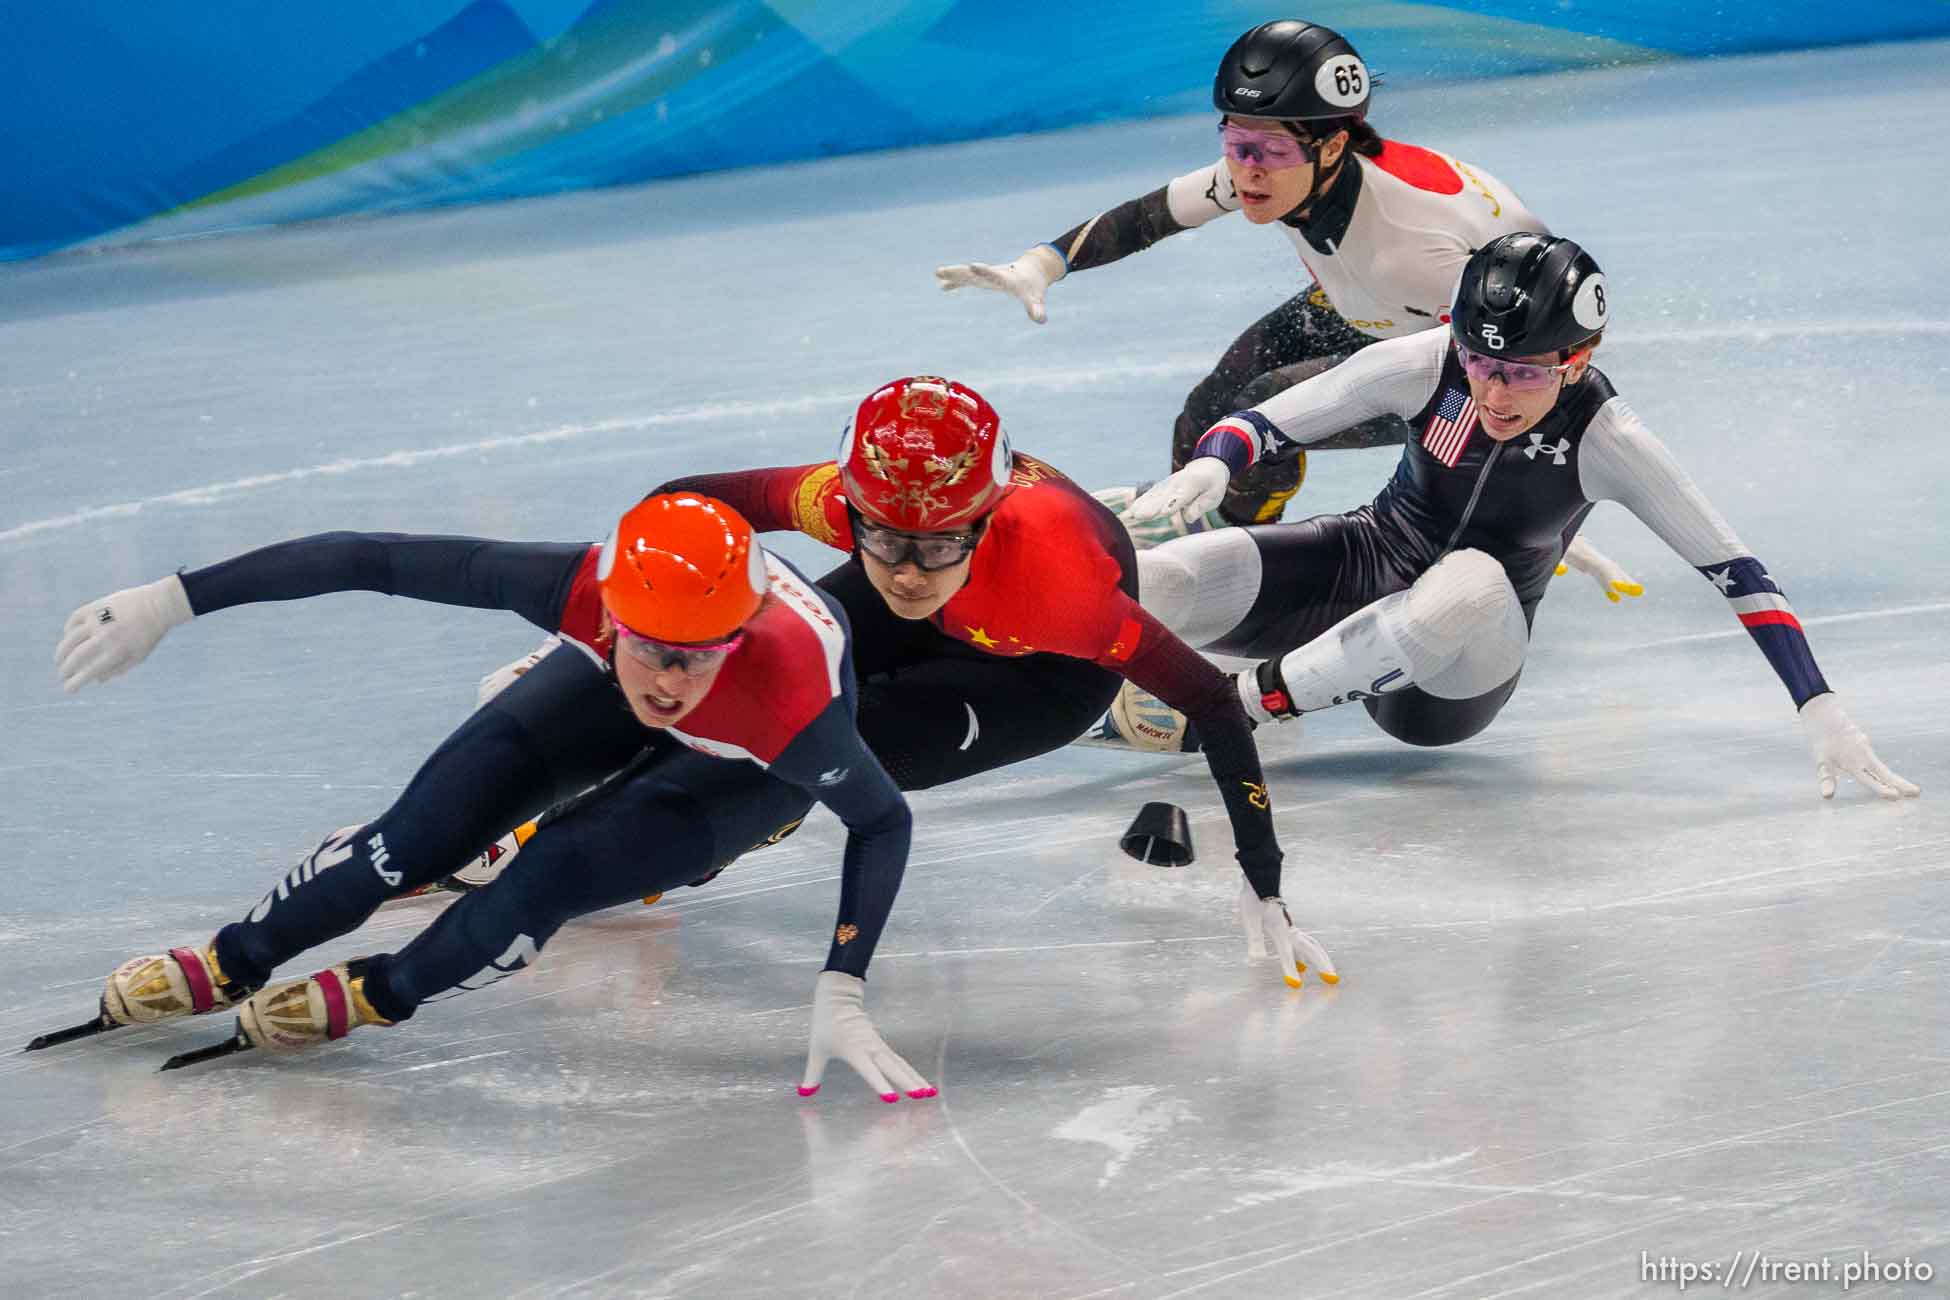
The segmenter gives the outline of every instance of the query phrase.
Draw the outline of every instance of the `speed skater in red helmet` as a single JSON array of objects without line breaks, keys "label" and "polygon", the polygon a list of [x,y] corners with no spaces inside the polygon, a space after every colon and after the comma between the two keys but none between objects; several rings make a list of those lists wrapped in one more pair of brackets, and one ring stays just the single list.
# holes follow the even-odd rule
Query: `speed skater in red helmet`
[{"label": "speed skater in red helmet", "polygon": [[921,789],[1001,767],[1066,745],[1098,720],[1125,678],[1172,704],[1196,723],[1231,823],[1244,889],[1249,937],[1271,937],[1292,984],[1306,963],[1337,979],[1327,955],[1291,923],[1281,899],[1281,862],[1268,793],[1245,711],[1229,679],[1139,605],[1136,558],[1129,537],[1108,510],[1052,466],[1013,449],[992,406],[968,386],[939,377],[915,375],[880,386],[858,405],[833,462],[682,478],[659,490],[700,492],[729,502],[761,532],[794,529],[853,555],[819,582],[845,609],[855,631],[862,734],[903,789]]}]

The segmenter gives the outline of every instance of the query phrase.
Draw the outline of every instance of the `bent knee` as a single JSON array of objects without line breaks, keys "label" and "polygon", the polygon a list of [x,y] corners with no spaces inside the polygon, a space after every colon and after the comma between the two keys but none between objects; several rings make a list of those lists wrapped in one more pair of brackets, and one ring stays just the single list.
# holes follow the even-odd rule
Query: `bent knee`
[{"label": "bent knee", "polygon": [[1227,633],[1245,616],[1259,593],[1263,563],[1254,539],[1243,529],[1225,528],[1179,537],[1138,554],[1140,604],[1160,622],[1191,645],[1202,645]]},{"label": "bent knee", "polygon": [[1462,618],[1471,621],[1500,619],[1511,613],[1521,614],[1521,603],[1501,563],[1482,550],[1472,548],[1451,552],[1421,576],[1409,589],[1408,602],[1411,616],[1426,621],[1446,624]]}]

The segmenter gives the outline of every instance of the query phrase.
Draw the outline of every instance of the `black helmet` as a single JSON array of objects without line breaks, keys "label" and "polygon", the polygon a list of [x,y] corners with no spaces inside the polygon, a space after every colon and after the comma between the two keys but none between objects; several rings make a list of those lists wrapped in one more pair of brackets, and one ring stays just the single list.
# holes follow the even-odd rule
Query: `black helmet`
[{"label": "black helmet", "polygon": [[1281,20],[1260,25],[1238,38],[1222,59],[1214,85],[1214,105],[1221,113],[1289,121],[1307,121],[1366,116],[1371,83],[1370,73],[1349,42],[1331,29],[1297,20]]},{"label": "black helmet", "polygon": [[1593,258],[1572,240],[1538,233],[1520,232],[1499,237],[1474,253],[1466,262],[1455,292],[1450,321],[1453,337],[1471,350],[1494,355],[1535,355],[1573,350],[1601,332],[1609,319],[1605,277]]}]

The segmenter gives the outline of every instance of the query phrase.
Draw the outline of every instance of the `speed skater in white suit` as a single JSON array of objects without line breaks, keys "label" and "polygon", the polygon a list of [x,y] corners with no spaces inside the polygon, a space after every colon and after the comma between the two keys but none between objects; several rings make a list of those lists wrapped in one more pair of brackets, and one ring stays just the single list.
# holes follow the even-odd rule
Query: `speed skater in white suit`
[{"label": "speed skater in white suit", "polygon": [[[1046,321],[1046,291],[1069,274],[1114,263],[1175,234],[1239,212],[1252,225],[1274,227],[1287,236],[1312,283],[1247,328],[1186,396],[1171,438],[1171,466],[1183,467],[1204,431],[1229,412],[1252,406],[1381,340],[1432,328],[1447,316],[1450,292],[1469,253],[1501,234],[1548,229],[1511,189],[1485,170],[1431,149],[1383,138],[1367,121],[1374,79],[1349,40],[1327,27],[1294,19],[1261,24],[1239,37],[1221,59],[1212,89],[1223,155],[1148,194],[1112,207],[1006,264],[962,263],[935,269],[942,289],[986,288],[1016,297],[1034,322]],[[1304,479],[1303,452],[1246,467],[1211,514],[1184,525],[1171,518],[1126,523],[1140,548],[1192,527],[1275,522]],[[1316,447],[1354,447],[1399,443],[1405,434],[1398,417],[1390,415],[1344,430],[1323,431]],[[1132,490],[1098,493],[1114,511],[1129,506]]]},{"label": "speed skater in white suit", "polygon": [[1369,506],[1294,524],[1217,530],[1180,538],[1140,554],[1142,603],[1185,639],[1205,648],[1264,660],[1237,677],[1248,715],[1266,722],[1360,699],[1385,732],[1419,746],[1452,744],[1481,732],[1511,695],[1524,665],[1533,610],[1587,514],[1601,500],[1622,504],[1722,593],[1789,691],[1814,750],[1820,795],[1830,799],[1844,774],[1887,800],[1921,793],[1882,762],[1822,677],[1794,610],[1776,581],[1590,360],[1609,318],[1606,280],[1591,256],[1569,239],[1520,232],[1494,240],[1467,260],[1449,326],[1375,344],[1332,370],[1217,423],[1199,441],[1194,459],[1132,503],[1133,518],[1195,517],[1220,501],[1233,474],[1359,421],[1390,413],[1406,419],[1411,433],[1393,478]]}]

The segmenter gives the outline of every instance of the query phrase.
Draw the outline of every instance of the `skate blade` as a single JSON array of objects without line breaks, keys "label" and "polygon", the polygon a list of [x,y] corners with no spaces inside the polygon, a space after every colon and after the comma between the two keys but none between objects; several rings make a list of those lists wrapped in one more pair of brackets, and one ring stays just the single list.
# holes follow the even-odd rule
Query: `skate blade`
[{"label": "skate blade", "polygon": [[35,1037],[21,1050],[30,1052],[37,1051],[104,1032],[119,1027],[118,1023],[99,1013],[94,1019],[74,1026]]},{"label": "skate blade", "polygon": [[159,1067],[160,1071],[170,1071],[202,1063],[251,1049],[252,1045],[246,1036],[240,1030],[230,1038],[213,1045],[172,1056]]}]

